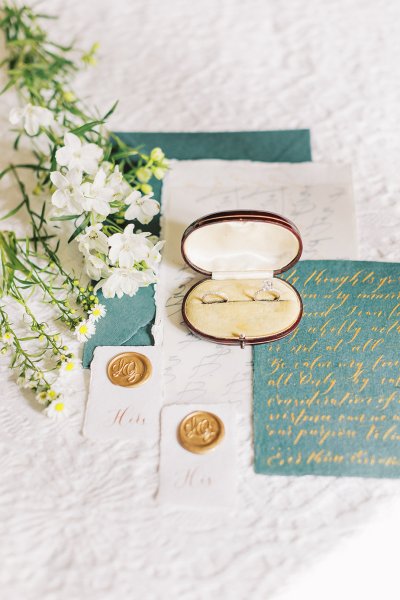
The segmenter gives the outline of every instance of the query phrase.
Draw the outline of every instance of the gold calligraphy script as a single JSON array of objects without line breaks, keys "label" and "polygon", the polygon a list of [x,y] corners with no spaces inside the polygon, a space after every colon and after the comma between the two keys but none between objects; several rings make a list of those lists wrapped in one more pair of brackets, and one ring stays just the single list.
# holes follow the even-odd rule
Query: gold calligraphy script
[{"label": "gold calligraphy script", "polygon": [[286,278],[300,290],[304,303],[304,316],[300,326],[284,345],[279,343],[256,349],[257,368],[254,416],[256,471],[266,473],[339,475],[389,477],[400,477],[400,359],[398,353],[400,338],[400,265],[393,263],[338,261],[305,261]]},{"label": "gold calligraphy script", "polygon": [[108,364],[107,369],[107,373],[108,377],[112,383],[119,386],[132,388],[142,384],[151,377],[152,368],[150,360],[145,355],[134,352],[125,352],[115,356]]},{"label": "gold calligraphy script", "polygon": [[181,422],[178,429],[178,439],[181,445],[187,450],[194,453],[204,453],[216,447],[222,440],[224,436],[224,426],[221,420],[215,414],[203,411],[196,411],[186,416]]}]

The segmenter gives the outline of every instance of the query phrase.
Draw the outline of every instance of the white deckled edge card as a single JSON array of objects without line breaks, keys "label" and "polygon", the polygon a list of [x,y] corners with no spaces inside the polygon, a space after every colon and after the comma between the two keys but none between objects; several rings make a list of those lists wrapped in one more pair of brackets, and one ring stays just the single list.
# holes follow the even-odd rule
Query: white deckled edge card
[{"label": "white deckled edge card", "polygon": [[[89,393],[83,430],[83,435],[91,439],[100,440],[118,439],[123,440],[137,440],[151,444],[157,443],[159,436],[159,418],[161,402],[161,346],[145,346],[141,347],[119,346],[100,346],[95,349],[91,367]],[[151,373],[147,380],[134,387],[123,387],[129,381],[121,379],[122,385],[117,385],[110,380],[107,373],[108,365],[113,358],[123,353],[136,353],[147,358],[151,364]],[[135,363],[131,356],[119,363],[114,379],[118,382],[118,375],[128,377],[135,368]]]},{"label": "white deckled edge card", "polygon": [[[195,404],[183,404],[167,405],[162,409],[158,503],[163,504],[206,509],[234,507],[236,501],[237,473],[235,438],[235,417],[231,404],[210,404],[203,405]],[[205,411],[213,413],[222,421],[224,428],[224,436],[218,444],[206,453],[198,454],[188,451],[180,444],[178,431],[181,421],[195,411]]]}]

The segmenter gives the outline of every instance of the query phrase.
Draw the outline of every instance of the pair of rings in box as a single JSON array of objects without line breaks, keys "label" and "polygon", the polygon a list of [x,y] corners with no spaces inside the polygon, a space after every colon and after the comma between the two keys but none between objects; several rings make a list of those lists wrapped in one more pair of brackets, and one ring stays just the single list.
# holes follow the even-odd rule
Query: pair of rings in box
[{"label": "pair of rings in box", "polygon": [[303,307],[299,293],[289,281],[278,276],[293,267],[298,261],[302,253],[302,241],[298,229],[291,221],[277,214],[261,211],[240,210],[215,213],[197,220],[186,229],[182,237],[181,250],[185,262],[193,269],[206,277],[192,286],[184,298],[182,305],[182,315],[187,326],[194,334],[215,343],[244,346],[272,342],[290,334],[298,325],[302,317]]},{"label": "pair of rings in box", "polygon": [[[224,437],[224,424],[217,415],[206,411],[196,411],[187,415],[180,423],[177,430],[177,437],[180,444],[183,448],[193,453],[199,454],[203,454],[213,449],[221,442]],[[136,352],[124,352],[117,355],[110,360],[107,366],[107,375],[112,384],[127,388],[134,388],[143,384],[148,381],[152,374],[152,367],[150,359],[143,354]]]},{"label": "pair of rings in box", "polygon": [[[279,301],[280,297],[280,293],[272,287],[272,283],[268,282],[264,282],[264,286],[257,290],[253,294],[249,293],[250,301]],[[228,295],[221,291],[217,290],[213,290],[202,295],[201,300],[203,304],[210,304],[224,302],[238,302],[242,301],[246,302],[246,300],[237,300],[229,299]]]}]

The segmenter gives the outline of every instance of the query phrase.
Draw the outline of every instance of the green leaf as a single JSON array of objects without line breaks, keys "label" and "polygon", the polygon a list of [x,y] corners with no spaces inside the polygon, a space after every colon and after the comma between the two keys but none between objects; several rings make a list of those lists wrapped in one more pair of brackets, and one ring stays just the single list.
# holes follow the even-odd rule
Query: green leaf
[{"label": "green leaf", "polygon": [[2,95],[10,89],[14,84],[14,80],[13,79],[9,79],[11,80],[0,90],[0,95]]},{"label": "green leaf", "polygon": [[68,240],[68,243],[72,242],[86,227],[89,224],[90,220],[90,216],[88,215],[81,224],[70,237]]},{"label": "green leaf", "polygon": [[19,278],[14,275],[14,279],[25,286],[25,287],[29,287],[36,284],[35,283],[35,282],[30,281],[26,280],[23,280]]},{"label": "green leaf", "polygon": [[63,216],[56,217],[52,217],[51,216],[50,221],[64,221],[73,220],[78,218],[82,215],[65,215]]},{"label": "green leaf", "polygon": [[25,203],[25,199],[23,199],[15,208],[10,211],[5,215],[1,217],[0,216],[0,221],[6,220],[16,214]]},{"label": "green leaf", "polygon": [[117,106],[118,106],[119,100],[117,100],[112,106],[108,112],[104,115],[103,120],[104,121],[106,121],[114,112]]},{"label": "green leaf", "polygon": [[46,204],[47,203],[43,202],[42,209],[40,214],[40,218],[38,228],[40,229],[45,221],[45,212]]},{"label": "green leaf", "polygon": [[80,135],[89,131],[91,131],[98,125],[104,124],[104,120],[99,120],[97,121],[93,121],[71,130],[71,132],[77,135]]},{"label": "green leaf", "polygon": [[127,149],[129,150],[124,150],[113,153],[113,159],[116,161],[120,160],[120,159],[138,155],[140,154],[138,150],[132,149]]}]

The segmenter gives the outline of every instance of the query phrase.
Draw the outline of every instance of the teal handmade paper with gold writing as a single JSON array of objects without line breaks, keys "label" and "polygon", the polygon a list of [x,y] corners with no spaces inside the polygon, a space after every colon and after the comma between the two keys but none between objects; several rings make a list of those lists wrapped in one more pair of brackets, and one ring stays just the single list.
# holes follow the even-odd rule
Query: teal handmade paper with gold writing
[{"label": "teal handmade paper with gold writing", "polygon": [[254,348],[254,435],[256,472],[267,474],[298,475],[312,474],[323,475],[377,477],[400,477],[400,264],[356,261],[303,261],[284,276],[301,294],[304,304],[304,315],[298,329],[288,337],[277,342]]}]

